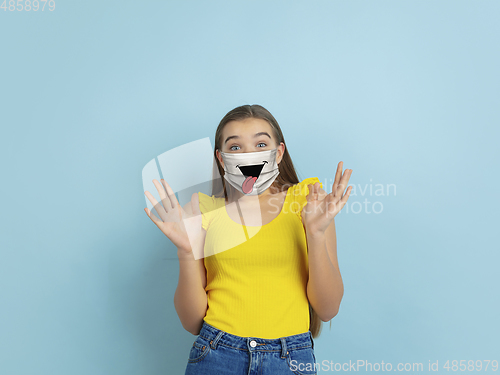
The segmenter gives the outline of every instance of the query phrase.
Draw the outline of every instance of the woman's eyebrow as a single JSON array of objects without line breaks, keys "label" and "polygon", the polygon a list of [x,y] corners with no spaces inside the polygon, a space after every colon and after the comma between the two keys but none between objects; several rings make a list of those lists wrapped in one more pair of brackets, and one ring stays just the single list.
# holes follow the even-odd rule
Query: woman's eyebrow
[{"label": "woman's eyebrow", "polygon": [[[254,135],[254,138],[263,135],[267,135],[271,140],[271,136],[266,132],[259,132]],[[224,144],[226,144],[229,140],[234,138],[235,139],[240,138],[239,136],[235,135],[231,136],[230,136],[225,140]]]}]

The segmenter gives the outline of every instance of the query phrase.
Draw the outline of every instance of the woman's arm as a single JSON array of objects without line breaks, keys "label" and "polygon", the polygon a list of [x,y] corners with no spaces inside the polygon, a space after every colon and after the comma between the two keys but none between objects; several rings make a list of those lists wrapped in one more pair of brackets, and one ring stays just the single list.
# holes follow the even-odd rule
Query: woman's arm
[{"label": "woman's arm", "polygon": [[[204,252],[196,252],[196,249],[189,253],[179,248],[177,252],[179,260],[179,278],[177,287],[174,296],[174,302],[175,308],[183,327],[189,332],[194,335],[198,335],[202,326],[207,309],[207,295],[205,290],[206,284],[206,274],[203,257],[199,259],[195,259],[193,253],[202,254]],[[204,246],[206,231],[202,228],[203,236],[199,246]],[[184,208],[186,210],[191,210],[189,202]]]},{"label": "woman's arm", "polygon": [[307,285],[307,293],[309,301],[321,320],[326,322],[332,319],[338,312],[344,291],[343,283],[338,264],[337,253],[335,223],[334,219],[323,233],[316,234],[306,233],[308,247],[309,279]]},{"label": "woman's arm", "polygon": [[207,309],[207,295],[205,291],[206,281],[205,268],[203,262],[203,258],[195,260],[191,252],[191,258],[184,255],[182,250],[178,250],[179,262],[179,278],[178,285],[175,292],[174,299],[175,308],[183,327],[189,332],[194,335],[198,335],[202,326]]},{"label": "woman's arm", "polygon": [[342,174],[343,166],[342,160],[338,165],[331,193],[327,194],[321,187],[320,182],[308,185],[307,203],[301,213],[302,220],[304,225],[308,247],[309,271],[309,277],[307,287],[307,293],[310,304],[322,321],[331,320],[338,312],[344,291],[342,279],[338,265],[335,226],[334,218],[346,204],[353,187],[347,187],[353,169],[347,169]]}]

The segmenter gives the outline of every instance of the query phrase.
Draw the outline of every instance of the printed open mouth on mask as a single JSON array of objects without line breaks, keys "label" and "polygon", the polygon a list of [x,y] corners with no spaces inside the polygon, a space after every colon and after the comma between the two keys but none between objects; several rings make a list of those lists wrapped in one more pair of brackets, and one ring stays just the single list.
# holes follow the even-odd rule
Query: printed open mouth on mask
[{"label": "printed open mouth on mask", "polygon": [[247,177],[242,185],[242,189],[245,194],[249,194],[253,189],[255,182],[259,176],[265,164],[269,162],[263,161],[264,164],[259,165],[237,166],[241,171],[243,175]]},{"label": "printed open mouth on mask", "polygon": [[276,149],[263,151],[246,153],[230,153],[220,152],[221,156],[224,162],[224,178],[237,190],[246,195],[255,195],[260,194],[268,188],[269,188],[279,174],[278,166],[276,162],[277,147]]}]

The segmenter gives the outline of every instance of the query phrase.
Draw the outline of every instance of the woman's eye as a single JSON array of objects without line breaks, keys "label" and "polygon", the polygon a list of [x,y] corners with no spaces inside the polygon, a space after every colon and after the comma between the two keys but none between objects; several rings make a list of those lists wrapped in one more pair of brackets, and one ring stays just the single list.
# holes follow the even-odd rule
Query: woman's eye
[{"label": "woman's eye", "polygon": [[[261,142],[256,145],[260,148],[265,147],[268,145],[264,142]],[[231,151],[235,151],[239,149],[239,146],[235,145],[234,145],[229,148]],[[260,147],[259,146],[259,145],[264,145]],[[233,147],[237,147],[236,149]]]}]

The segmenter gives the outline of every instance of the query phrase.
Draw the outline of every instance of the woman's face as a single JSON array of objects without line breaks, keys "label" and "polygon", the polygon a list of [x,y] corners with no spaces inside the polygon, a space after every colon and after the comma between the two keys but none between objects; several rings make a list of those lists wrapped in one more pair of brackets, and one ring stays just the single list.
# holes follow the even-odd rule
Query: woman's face
[{"label": "woman's face", "polygon": [[216,152],[219,161],[224,169],[224,164],[221,156],[220,151],[227,153],[243,153],[265,151],[277,148],[276,159],[277,165],[281,160],[286,146],[282,142],[278,145],[273,133],[272,128],[267,121],[261,119],[251,118],[240,121],[229,121],[222,130],[221,149]]}]

